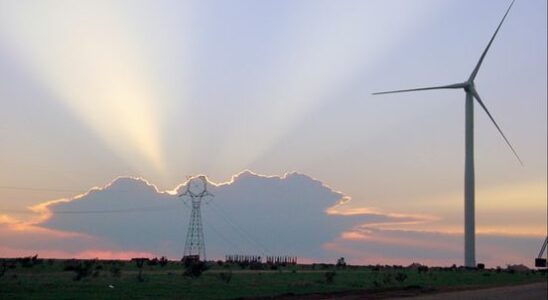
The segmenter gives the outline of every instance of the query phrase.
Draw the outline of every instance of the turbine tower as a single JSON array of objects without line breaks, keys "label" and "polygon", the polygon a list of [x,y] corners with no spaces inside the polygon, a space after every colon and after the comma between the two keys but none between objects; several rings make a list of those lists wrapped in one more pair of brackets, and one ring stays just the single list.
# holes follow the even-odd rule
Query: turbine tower
[{"label": "turbine tower", "polygon": [[502,136],[506,143],[522,166],[523,163],[480,97],[475,87],[474,81],[477,75],[483,61],[489,49],[511,8],[515,0],[513,0],[502,19],[468,79],[465,82],[441,86],[410,89],[373,93],[373,95],[406,92],[430,90],[441,89],[464,89],[466,95],[465,100],[465,184],[464,192],[465,208],[465,215],[464,219],[465,223],[465,267],[476,267],[475,250],[475,188],[474,165],[474,98],[486,113]]},{"label": "turbine tower", "polygon": [[201,215],[201,203],[203,198],[209,196],[213,196],[207,189],[207,180],[205,176],[190,177],[187,182],[185,192],[179,195],[179,197],[186,196],[190,196],[192,207],[186,239],[183,258],[182,261],[193,261],[206,260],[205,249],[205,245]]}]

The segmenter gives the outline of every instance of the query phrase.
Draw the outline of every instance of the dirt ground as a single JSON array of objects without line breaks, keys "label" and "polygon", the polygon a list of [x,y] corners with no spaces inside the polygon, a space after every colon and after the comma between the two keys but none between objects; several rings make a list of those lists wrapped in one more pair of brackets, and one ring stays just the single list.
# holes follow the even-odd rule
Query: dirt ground
[{"label": "dirt ground", "polygon": [[248,298],[251,299],[262,299],[293,300],[297,299],[306,300],[328,299],[347,300],[368,299],[417,300],[459,300],[463,299],[470,300],[502,300],[506,299],[510,300],[544,300],[548,299],[548,282],[540,282],[530,284],[485,288],[474,287],[470,289],[459,288],[458,290],[435,290],[413,289],[391,290],[368,292],[349,292],[326,294],[290,295],[271,297]]},{"label": "dirt ground", "polygon": [[450,292],[433,294],[434,295],[425,295],[416,297],[396,298],[390,298],[393,299],[404,299],[408,300],[412,299],[417,300],[435,300],[439,299],[450,300],[462,299],[473,300],[485,299],[486,300],[494,299],[501,300],[499,299],[526,300],[544,300],[548,299],[548,282],[542,282],[540,283],[528,284],[524,285],[500,287],[494,288]]}]

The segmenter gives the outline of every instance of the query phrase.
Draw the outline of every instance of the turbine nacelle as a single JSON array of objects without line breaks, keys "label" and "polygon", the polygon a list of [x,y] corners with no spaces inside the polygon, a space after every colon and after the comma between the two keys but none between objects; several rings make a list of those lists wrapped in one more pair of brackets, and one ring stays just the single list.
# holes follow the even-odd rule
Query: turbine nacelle
[{"label": "turbine nacelle", "polygon": [[467,81],[463,83],[463,88],[466,92],[470,92],[475,91],[475,85],[474,81]]}]

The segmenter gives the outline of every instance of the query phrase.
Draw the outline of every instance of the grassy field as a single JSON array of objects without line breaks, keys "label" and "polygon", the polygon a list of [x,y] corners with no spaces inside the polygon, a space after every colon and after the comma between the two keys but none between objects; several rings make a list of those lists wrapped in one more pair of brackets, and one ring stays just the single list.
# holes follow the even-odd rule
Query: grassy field
[{"label": "grassy field", "polygon": [[476,270],[431,268],[423,270],[388,267],[354,267],[338,268],[331,265],[303,265],[280,267],[274,270],[268,266],[255,265],[251,268],[263,270],[250,270],[249,266],[244,268],[235,264],[208,264],[207,269],[199,276],[183,275],[186,269],[181,263],[169,262],[164,266],[143,264],[141,277],[138,268],[134,262],[124,261],[86,261],[39,260],[35,261],[7,261],[0,270],[0,299],[229,299],[289,294],[326,293],[349,291],[400,289],[435,289],[452,287],[499,285],[515,284],[547,280],[546,272],[512,272],[508,270]]}]

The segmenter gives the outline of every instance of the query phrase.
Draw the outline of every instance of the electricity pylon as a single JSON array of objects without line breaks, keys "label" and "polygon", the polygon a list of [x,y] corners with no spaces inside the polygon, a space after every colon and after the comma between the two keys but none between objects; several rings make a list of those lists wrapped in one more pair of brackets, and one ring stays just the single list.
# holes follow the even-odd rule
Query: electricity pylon
[{"label": "electricity pylon", "polygon": [[192,207],[186,239],[183,257],[183,261],[193,261],[206,260],[205,247],[205,243],[203,231],[203,227],[201,217],[201,203],[203,198],[209,196],[213,196],[207,189],[207,180],[205,176],[198,176],[190,179],[187,182],[185,192],[179,195],[179,197],[186,196],[190,196]]}]

